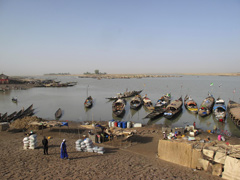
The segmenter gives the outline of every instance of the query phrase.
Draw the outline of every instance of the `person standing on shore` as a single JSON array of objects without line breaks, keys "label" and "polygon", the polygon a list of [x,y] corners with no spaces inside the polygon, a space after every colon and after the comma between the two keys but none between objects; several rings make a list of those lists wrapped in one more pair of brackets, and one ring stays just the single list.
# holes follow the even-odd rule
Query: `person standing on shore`
[{"label": "person standing on shore", "polygon": [[196,129],[196,123],[195,122],[193,123],[194,129]]},{"label": "person standing on shore", "polygon": [[66,146],[66,141],[64,138],[63,141],[61,144],[60,148],[61,150],[60,155],[61,159],[66,159],[64,158],[68,159],[68,156]]},{"label": "person standing on shore", "polygon": [[42,142],[44,151],[44,155],[48,155],[48,141],[44,135]]}]

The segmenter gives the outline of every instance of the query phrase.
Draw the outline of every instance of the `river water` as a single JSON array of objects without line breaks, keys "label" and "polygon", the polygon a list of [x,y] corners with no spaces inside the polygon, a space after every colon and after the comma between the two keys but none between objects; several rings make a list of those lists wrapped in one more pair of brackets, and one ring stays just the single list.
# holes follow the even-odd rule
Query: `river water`
[{"label": "river water", "polygon": [[[63,115],[60,120],[83,121],[107,121],[112,119],[126,121],[139,122],[145,124],[163,124],[174,127],[184,127],[187,125],[192,125],[195,120],[197,128],[201,128],[204,130],[212,129],[214,125],[221,129],[229,131],[234,135],[240,137],[240,131],[232,122],[229,117],[227,119],[225,123],[220,123],[216,121],[212,114],[203,118],[189,112],[183,107],[183,111],[175,119],[171,120],[161,117],[155,120],[143,119],[149,112],[143,107],[137,111],[131,110],[129,106],[130,98],[128,100],[124,117],[120,119],[113,116],[112,111],[112,101],[109,101],[105,98],[114,96],[118,93],[122,93],[127,90],[143,90],[142,95],[147,94],[154,104],[163,94],[171,93],[173,101],[181,96],[184,98],[186,94],[190,95],[199,105],[207,96],[210,91],[216,99],[220,97],[224,99],[227,104],[230,99],[240,103],[240,85],[239,77],[217,76],[189,76],[175,77],[153,78],[129,79],[102,79],[80,78],[72,76],[57,76],[47,77],[45,76],[37,78],[58,80],[65,82],[76,81],[77,85],[72,87],[52,88],[34,88],[26,90],[12,90],[8,92],[0,92],[0,113],[11,113],[27,107],[32,104],[35,109],[35,115],[42,118],[50,120],[54,120],[54,115],[59,106],[63,111]],[[84,104],[87,95],[91,95],[94,99],[94,103],[92,108],[88,110],[85,109]],[[16,96],[19,99],[17,105],[10,100]],[[209,85],[213,82],[213,86]]]}]

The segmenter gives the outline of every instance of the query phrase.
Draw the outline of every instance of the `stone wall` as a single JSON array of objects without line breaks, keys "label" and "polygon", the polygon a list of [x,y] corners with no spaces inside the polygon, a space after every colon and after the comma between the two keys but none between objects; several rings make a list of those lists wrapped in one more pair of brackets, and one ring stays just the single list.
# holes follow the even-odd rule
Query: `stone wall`
[{"label": "stone wall", "polygon": [[222,177],[225,179],[233,179],[240,180],[240,159],[239,161],[240,155],[240,145],[227,145],[224,143],[215,141],[206,143],[197,141],[191,142],[186,141],[170,140],[159,140],[158,149],[158,157],[163,160],[194,169],[209,171],[214,175]]}]

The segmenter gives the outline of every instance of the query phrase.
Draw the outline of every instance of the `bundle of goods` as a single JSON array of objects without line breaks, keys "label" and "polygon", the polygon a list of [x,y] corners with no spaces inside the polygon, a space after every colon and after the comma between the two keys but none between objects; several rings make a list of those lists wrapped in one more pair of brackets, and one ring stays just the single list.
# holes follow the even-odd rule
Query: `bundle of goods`
[{"label": "bundle of goods", "polygon": [[33,134],[29,136],[29,149],[35,149],[37,146],[37,135],[35,134]]},{"label": "bundle of goods", "polygon": [[83,141],[82,139],[78,139],[75,143],[76,143],[76,149],[77,151],[90,152],[94,152],[103,154],[104,153],[104,149],[103,147],[99,147],[95,146],[94,145],[91,139],[87,138]]},{"label": "bundle of goods", "polygon": [[23,149],[28,149],[29,147],[29,138],[28,137],[24,137],[23,142],[24,146],[23,144]]},{"label": "bundle of goods", "polygon": [[99,147],[95,146],[93,149],[94,152],[101,154],[103,154],[105,151],[103,147]]},{"label": "bundle of goods", "polygon": [[76,146],[76,150],[79,151],[84,151],[85,147],[86,147],[85,144],[82,139],[79,139],[75,142]]}]

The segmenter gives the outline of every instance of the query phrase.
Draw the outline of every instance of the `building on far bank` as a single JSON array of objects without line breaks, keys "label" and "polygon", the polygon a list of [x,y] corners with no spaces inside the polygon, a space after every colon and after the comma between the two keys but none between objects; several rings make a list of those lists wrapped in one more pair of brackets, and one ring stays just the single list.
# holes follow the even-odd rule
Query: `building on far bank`
[{"label": "building on far bank", "polygon": [[4,75],[5,74],[0,74],[0,84],[8,84],[9,83],[9,79],[8,76]]}]

